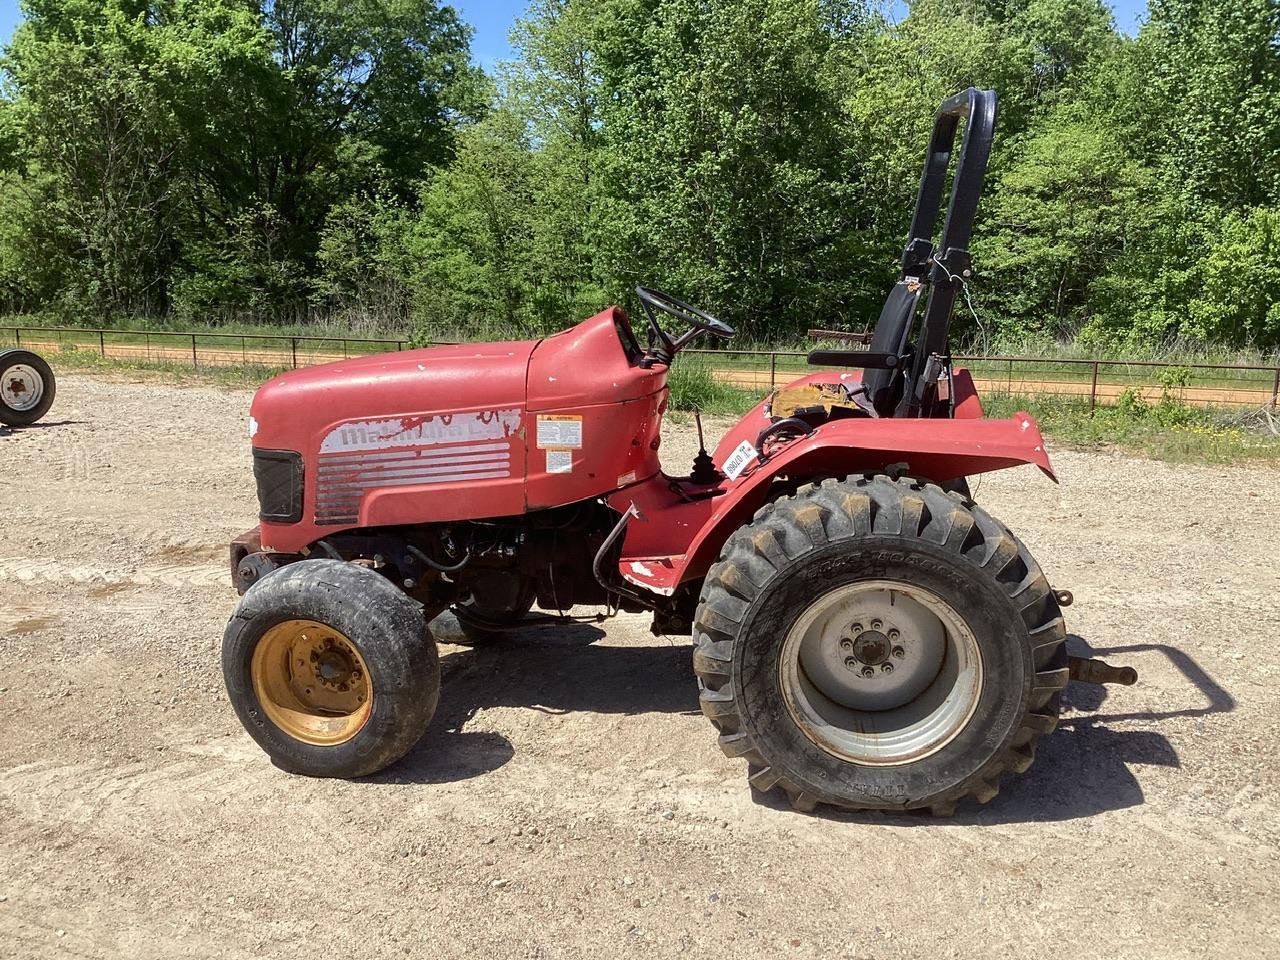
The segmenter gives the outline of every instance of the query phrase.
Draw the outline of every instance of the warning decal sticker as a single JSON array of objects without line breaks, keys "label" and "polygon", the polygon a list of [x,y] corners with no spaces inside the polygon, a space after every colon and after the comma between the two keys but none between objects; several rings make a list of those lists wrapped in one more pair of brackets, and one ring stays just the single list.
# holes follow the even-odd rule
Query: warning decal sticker
[{"label": "warning decal sticker", "polygon": [[536,446],[540,449],[580,449],[583,444],[583,419],[581,415],[546,415],[538,414],[537,420]]},{"label": "warning decal sticker", "polygon": [[736,480],[753,460],[757,459],[758,453],[753,445],[748,441],[744,440],[733,451],[723,465],[723,471],[730,480]]},{"label": "warning decal sticker", "polygon": [[572,451],[564,449],[550,449],[546,451],[547,473],[552,474],[572,472]]}]

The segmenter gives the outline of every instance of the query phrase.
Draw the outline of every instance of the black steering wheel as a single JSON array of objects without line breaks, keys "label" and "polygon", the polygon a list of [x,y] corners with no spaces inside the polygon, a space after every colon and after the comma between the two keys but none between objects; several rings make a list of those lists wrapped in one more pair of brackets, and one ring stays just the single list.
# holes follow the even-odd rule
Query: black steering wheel
[{"label": "black steering wheel", "polygon": [[[722,339],[729,339],[736,334],[732,327],[707,313],[660,291],[638,286],[635,291],[646,313],[651,330],[661,345],[661,360],[669,362],[682,347],[697,334],[705,332]],[[691,325],[691,329],[673,341],[657,321],[655,309]]]}]

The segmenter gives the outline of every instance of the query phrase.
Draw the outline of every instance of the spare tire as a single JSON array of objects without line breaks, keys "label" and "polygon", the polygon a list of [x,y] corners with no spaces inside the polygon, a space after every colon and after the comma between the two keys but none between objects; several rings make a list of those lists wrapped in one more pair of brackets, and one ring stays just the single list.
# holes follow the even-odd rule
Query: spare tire
[{"label": "spare tire", "polygon": [[33,424],[47,413],[55,399],[56,385],[54,374],[45,360],[29,350],[14,348],[0,351],[0,423],[10,426],[27,426]]}]

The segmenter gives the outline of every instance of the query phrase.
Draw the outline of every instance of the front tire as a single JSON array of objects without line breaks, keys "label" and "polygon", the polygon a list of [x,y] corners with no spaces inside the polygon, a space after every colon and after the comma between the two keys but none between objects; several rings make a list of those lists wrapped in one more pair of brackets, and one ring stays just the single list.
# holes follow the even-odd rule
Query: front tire
[{"label": "front tire", "polygon": [[719,729],[723,752],[747,759],[754,788],[782,788],[800,810],[822,803],[849,809],[928,809],[945,816],[967,797],[986,802],[996,795],[1002,775],[1030,767],[1038,739],[1056,726],[1060,692],[1067,682],[1065,630],[1056,599],[1040,569],[1016,537],[971,501],[930,484],[879,476],[824,483],[768,505],[729,539],[706,579],[695,623],[695,661],[704,712]]},{"label": "front tire", "polygon": [[440,673],[436,645],[425,624],[420,606],[382,576],[370,569],[334,560],[310,560],[289,564],[263,578],[246,592],[225,631],[222,658],[228,696],[242,724],[279,768],[308,776],[350,778],[369,775],[399,760],[421,739],[434,713],[439,697]]},{"label": "front tire", "polygon": [[55,398],[56,382],[51,368],[38,354],[22,349],[0,350],[0,423],[10,426],[27,426],[36,422],[48,412]]}]

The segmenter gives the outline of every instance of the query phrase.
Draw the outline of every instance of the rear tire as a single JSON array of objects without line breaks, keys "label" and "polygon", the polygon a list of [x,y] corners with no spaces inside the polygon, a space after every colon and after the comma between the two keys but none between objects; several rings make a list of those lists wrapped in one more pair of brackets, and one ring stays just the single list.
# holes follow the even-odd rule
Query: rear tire
[{"label": "rear tire", "polygon": [[928,483],[876,477],[827,482],[767,505],[728,541],[705,581],[695,623],[695,658],[703,711],[718,729],[725,754],[748,760],[751,784],[759,790],[783,789],[798,809],[809,810],[819,803],[850,809],[916,809],[947,815],[967,797],[986,802],[996,795],[1002,775],[1030,767],[1039,738],[1054,729],[1067,676],[1065,630],[1056,599],[1040,569],[1017,538],[980,508]]},{"label": "rear tire", "polygon": [[33,352],[22,349],[0,350],[0,423],[10,426],[27,426],[36,422],[48,412],[56,396],[56,382],[53,372],[45,360]]},{"label": "rear tire", "polygon": [[350,778],[369,775],[399,760],[421,739],[434,713],[439,697],[440,673],[436,646],[425,624],[420,606],[374,570],[334,560],[309,560],[285,565],[249,588],[229,622],[224,635],[222,662],[229,699],[243,725],[279,768],[308,776]]}]

